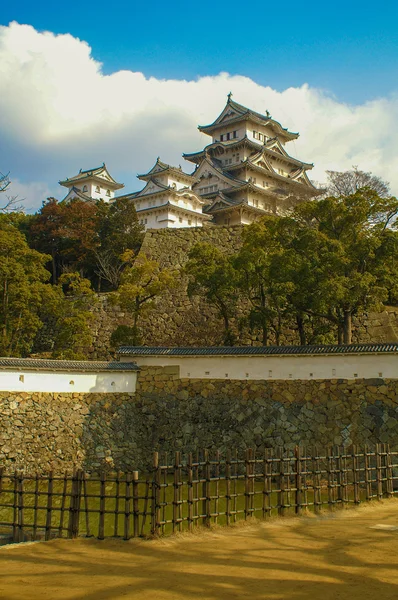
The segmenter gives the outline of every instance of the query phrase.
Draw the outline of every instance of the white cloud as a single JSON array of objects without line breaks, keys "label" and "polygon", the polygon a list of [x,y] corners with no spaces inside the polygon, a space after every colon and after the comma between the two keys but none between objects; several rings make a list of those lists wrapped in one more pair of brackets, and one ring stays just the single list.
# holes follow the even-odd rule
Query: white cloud
[{"label": "white cloud", "polygon": [[357,106],[344,105],[322,91],[304,86],[280,92],[257,84],[249,78],[222,73],[214,77],[203,77],[193,81],[146,78],[140,73],[125,70],[104,76],[100,63],[94,60],[89,45],[69,35],[55,35],[48,32],[40,33],[30,26],[13,23],[0,28],[0,170],[11,172],[16,187],[25,186],[21,193],[28,207],[39,207],[43,198],[41,194],[55,194],[61,198],[63,190],[57,186],[58,180],[74,174],[80,167],[85,168],[106,162],[114,176],[124,182],[128,191],[139,187],[134,174],[148,170],[158,155],[172,163],[182,163],[181,152],[193,152],[208,143],[208,138],[197,131],[197,125],[213,121],[224,105],[227,93],[232,89],[235,100],[262,112],[267,109],[285,126],[302,134],[299,140],[288,145],[292,154],[317,166],[311,174],[315,180],[324,181],[324,169],[343,170],[355,165],[381,176],[391,182],[393,192],[398,193],[398,148],[394,126],[398,117],[398,96],[383,98]]}]

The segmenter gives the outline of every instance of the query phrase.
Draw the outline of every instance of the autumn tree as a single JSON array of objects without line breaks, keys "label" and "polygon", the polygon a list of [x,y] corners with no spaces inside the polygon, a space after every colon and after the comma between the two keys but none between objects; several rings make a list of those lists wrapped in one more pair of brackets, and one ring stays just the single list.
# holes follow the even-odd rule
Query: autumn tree
[{"label": "autumn tree", "polygon": [[81,275],[94,273],[94,253],[99,245],[97,209],[95,202],[86,202],[76,198],[66,202],[59,202],[53,198],[49,198],[43,205],[30,226],[29,237],[33,246],[38,250],[51,255],[52,282],[56,284],[60,274],[66,271],[79,271]]},{"label": "autumn tree", "polygon": [[224,345],[232,345],[236,339],[231,327],[231,319],[236,316],[237,292],[236,272],[232,257],[225,254],[218,248],[208,243],[197,243],[189,253],[189,259],[185,267],[185,272],[189,278],[188,295],[200,295],[205,297],[209,303],[215,307],[219,316],[223,320],[224,330]]},{"label": "autumn tree", "polygon": [[176,272],[166,268],[162,268],[157,261],[149,258],[142,254],[137,259],[132,250],[128,250],[122,255],[122,259],[127,265],[121,276],[121,281],[119,289],[111,294],[111,301],[130,314],[132,318],[132,327],[126,329],[126,326],[119,327],[113,332],[112,339],[113,344],[119,343],[124,344],[139,345],[141,338],[140,323],[141,319],[149,314],[155,307],[155,300],[164,292],[174,287],[176,283]]}]

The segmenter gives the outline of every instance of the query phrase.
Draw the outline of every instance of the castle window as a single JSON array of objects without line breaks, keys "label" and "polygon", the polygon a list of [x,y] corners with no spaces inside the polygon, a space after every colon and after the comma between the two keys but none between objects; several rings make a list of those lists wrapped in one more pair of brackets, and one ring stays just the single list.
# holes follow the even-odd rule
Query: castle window
[{"label": "castle window", "polygon": [[233,137],[236,138],[237,138],[237,131],[233,131]]},{"label": "castle window", "polygon": [[88,191],[87,185],[84,185],[83,188],[84,189],[81,191],[86,192]]},{"label": "castle window", "polygon": [[230,140],[230,135],[232,134],[228,133],[226,135],[227,140]]},{"label": "castle window", "polygon": [[258,138],[258,134],[257,131],[253,130],[253,138],[257,139]]},{"label": "castle window", "polygon": [[179,222],[182,223],[183,221],[182,217],[179,217]]},{"label": "castle window", "polygon": [[221,142],[224,141],[224,134],[221,134],[220,136],[220,140]]},{"label": "castle window", "polygon": [[147,219],[145,219],[145,224],[147,224]]},{"label": "castle window", "polygon": [[109,188],[106,192],[106,196],[110,197],[111,195]]},{"label": "castle window", "polygon": [[95,191],[96,193],[100,193],[100,187],[98,186],[96,186]]},{"label": "castle window", "polygon": [[188,220],[188,225],[191,225],[192,224],[192,220]]}]

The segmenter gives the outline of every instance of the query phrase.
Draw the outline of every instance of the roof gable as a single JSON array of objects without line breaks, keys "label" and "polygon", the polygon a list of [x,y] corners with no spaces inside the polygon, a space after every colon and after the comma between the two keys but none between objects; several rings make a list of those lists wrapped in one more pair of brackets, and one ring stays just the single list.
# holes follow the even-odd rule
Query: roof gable
[{"label": "roof gable", "polygon": [[207,156],[200,164],[194,174],[195,178],[199,182],[195,185],[203,185],[203,179],[208,178],[214,177],[219,180],[223,181],[229,185],[239,185],[244,182],[229,175],[228,175],[215,166],[211,160]]},{"label": "roof gable", "polygon": [[98,182],[98,180],[102,181],[107,183],[110,188],[117,189],[123,188],[125,186],[123,184],[119,184],[110,174],[104,162],[102,166],[91,169],[84,170],[80,169],[79,173],[73,177],[67,178],[64,180],[58,182],[65,187],[70,187],[77,183],[84,181],[94,180]]},{"label": "roof gable", "polygon": [[135,198],[143,196],[160,192],[164,192],[164,191],[173,189],[169,187],[162,184],[152,177],[146,184],[144,188],[140,191],[134,194]]}]

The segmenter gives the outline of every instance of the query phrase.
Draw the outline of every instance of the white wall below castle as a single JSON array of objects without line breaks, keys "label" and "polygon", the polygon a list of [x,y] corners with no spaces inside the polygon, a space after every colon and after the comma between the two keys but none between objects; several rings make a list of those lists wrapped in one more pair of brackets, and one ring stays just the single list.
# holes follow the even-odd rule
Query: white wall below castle
[{"label": "white wall below castle", "polygon": [[201,219],[193,215],[192,217],[187,217],[183,215],[179,216],[169,211],[169,212],[156,215],[152,213],[142,214],[139,211],[137,214],[139,223],[144,225],[146,229],[181,228],[194,227],[202,227],[203,223]]},{"label": "white wall below castle", "polygon": [[134,393],[136,388],[137,373],[133,371],[129,372],[77,372],[29,371],[9,370],[7,371],[0,371],[0,391],[39,392],[67,392],[71,393],[75,392],[94,393]]},{"label": "white wall below castle", "polygon": [[[252,355],[230,356],[135,356],[130,358],[140,366],[179,366],[181,378],[259,380],[276,379],[280,380],[297,379],[301,380],[326,379],[384,378],[391,379],[398,379],[398,355],[390,354],[372,354],[344,355],[328,355],[260,356]],[[121,356],[121,361],[126,361],[129,357]]]}]

